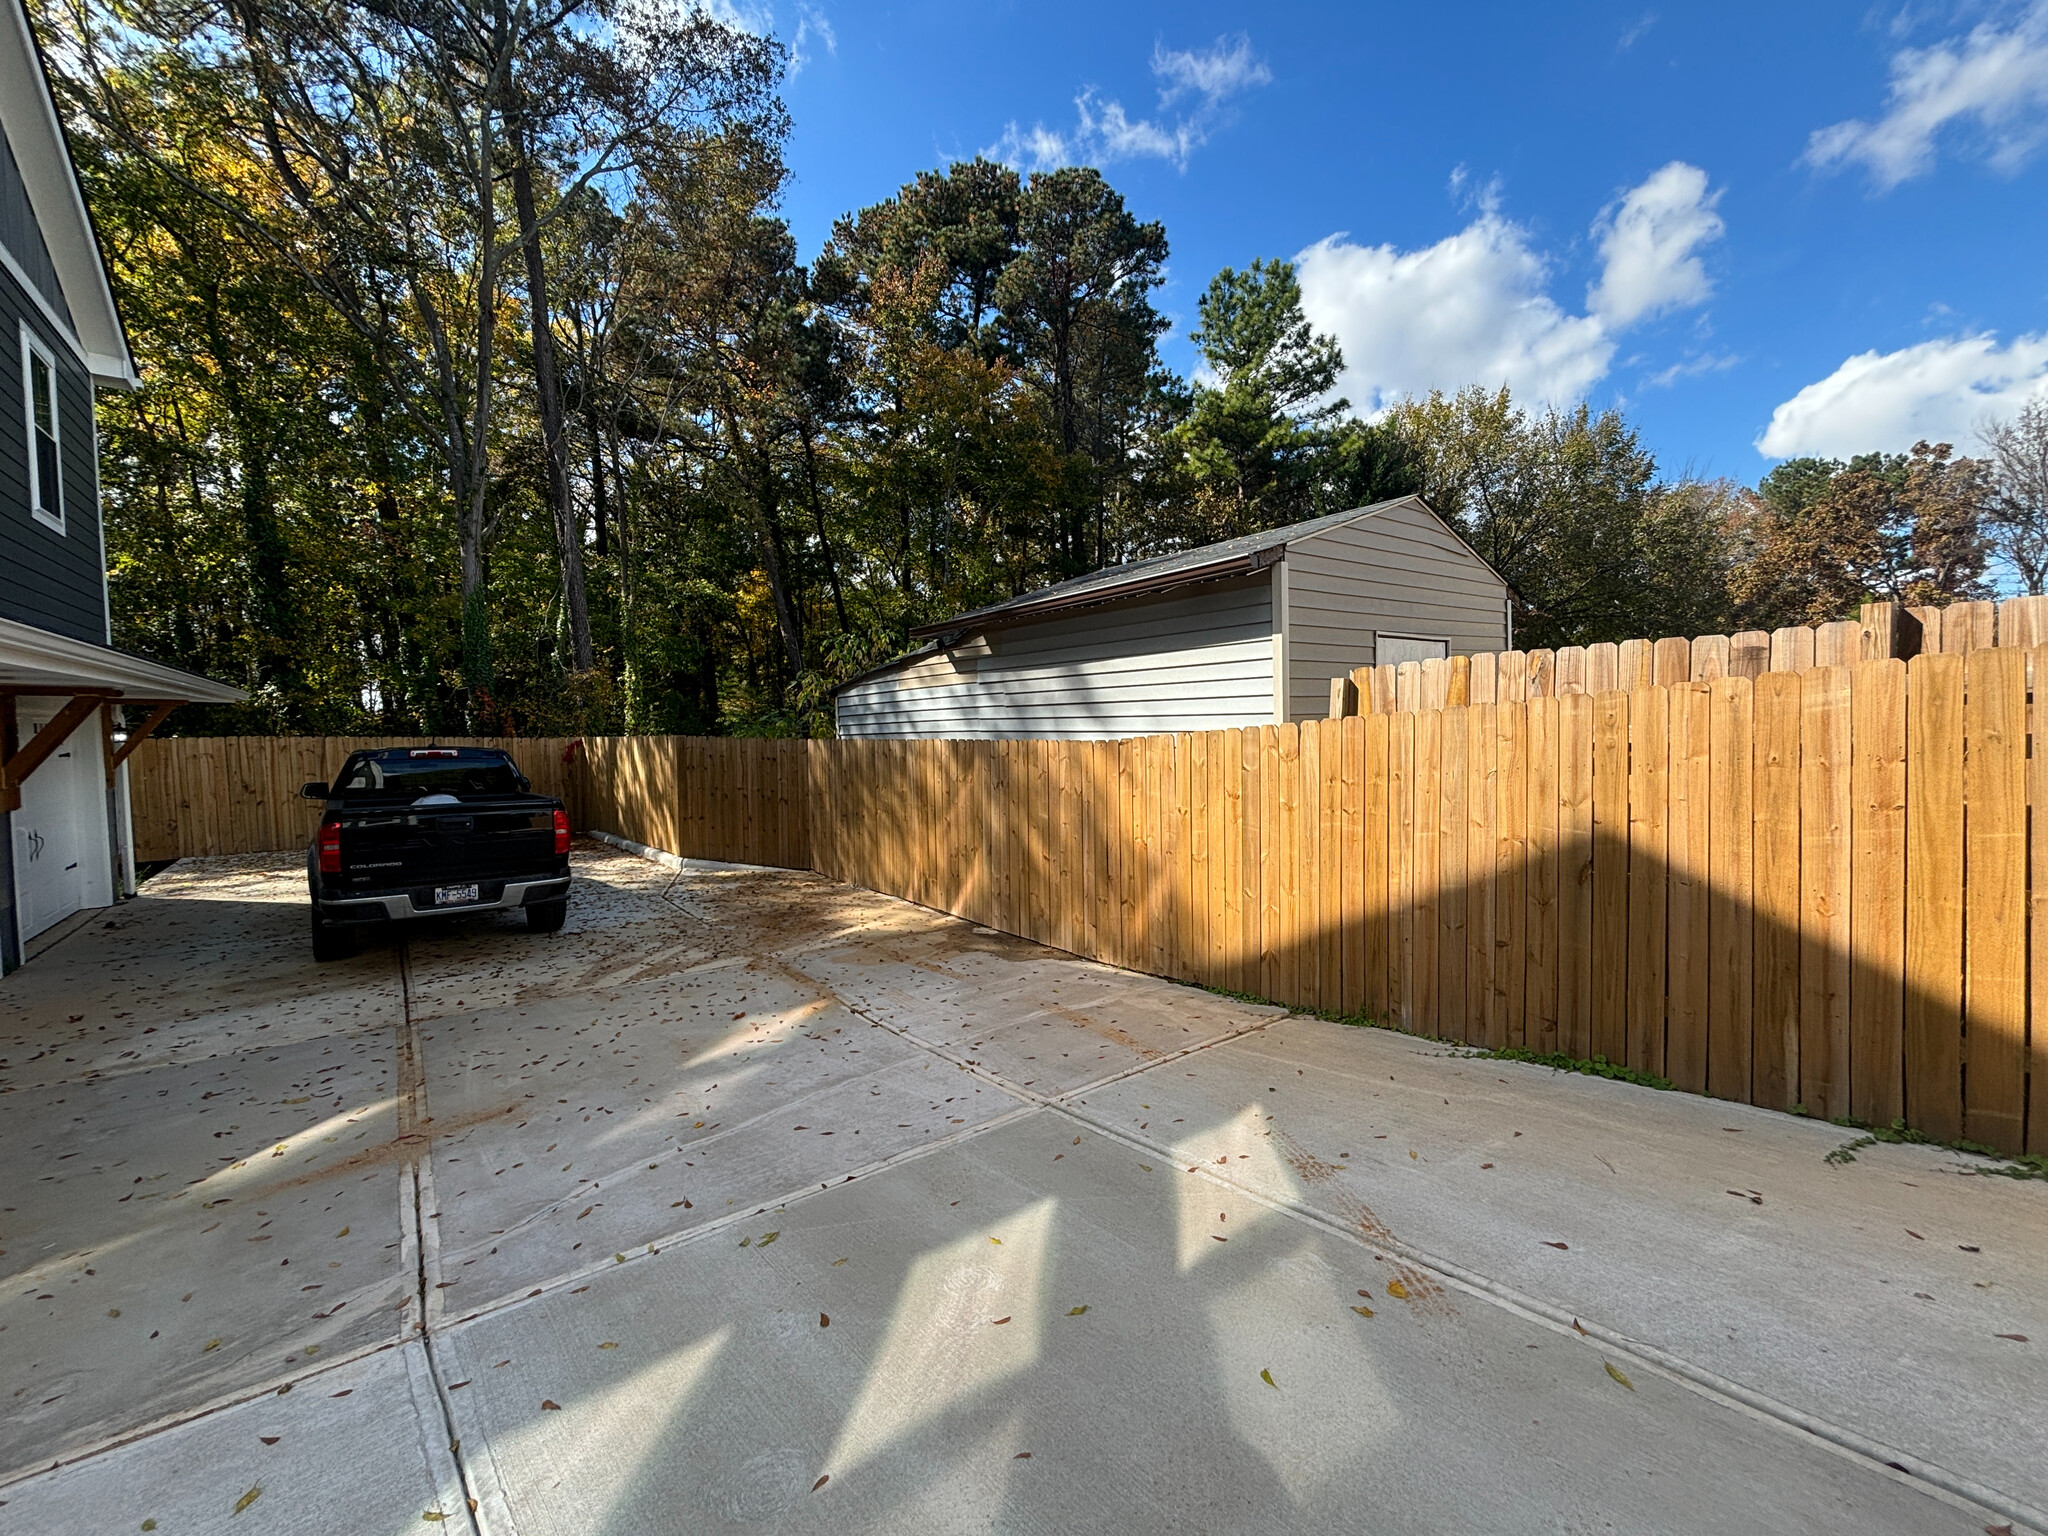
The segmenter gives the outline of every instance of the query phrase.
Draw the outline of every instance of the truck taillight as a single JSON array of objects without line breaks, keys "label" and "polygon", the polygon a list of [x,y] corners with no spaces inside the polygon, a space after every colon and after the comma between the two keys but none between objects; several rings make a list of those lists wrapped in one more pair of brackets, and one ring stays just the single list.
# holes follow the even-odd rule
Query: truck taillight
[{"label": "truck taillight", "polygon": [[341,872],[340,825],[334,821],[323,821],[319,827],[317,847],[320,871],[324,874],[337,874]]},{"label": "truck taillight", "polygon": [[569,820],[565,810],[557,808],[553,812],[554,852],[560,856],[569,853],[571,836]]}]

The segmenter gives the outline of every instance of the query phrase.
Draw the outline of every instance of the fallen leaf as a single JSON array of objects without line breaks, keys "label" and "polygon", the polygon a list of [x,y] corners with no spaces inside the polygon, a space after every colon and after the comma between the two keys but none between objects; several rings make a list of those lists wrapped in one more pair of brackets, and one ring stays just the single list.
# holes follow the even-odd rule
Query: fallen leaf
[{"label": "fallen leaf", "polygon": [[1411,1157],[1411,1160],[1419,1160],[1417,1152],[1411,1148],[1408,1155]]},{"label": "fallen leaf", "polygon": [[237,1516],[248,1508],[259,1498],[262,1491],[261,1486],[257,1485],[252,1487],[240,1497],[233,1508],[233,1514]]},{"label": "fallen leaf", "polygon": [[107,1316],[110,1318],[119,1318],[121,1313],[119,1308],[109,1309]]},{"label": "fallen leaf", "polygon": [[751,1246],[753,1240],[750,1236],[742,1239],[738,1246],[742,1248]]},{"label": "fallen leaf", "polygon": [[1607,1374],[1615,1381],[1632,1392],[1636,1391],[1628,1377],[1611,1363],[1604,1362]]},{"label": "fallen leaf", "polygon": [[1958,1247],[1960,1251],[1975,1253],[1981,1252],[1981,1248],[1977,1245],[1959,1244]]},{"label": "fallen leaf", "polygon": [[1568,1245],[1563,1242],[1545,1240],[1545,1245],[1550,1246],[1561,1251],[1568,1251]]},{"label": "fallen leaf", "polygon": [[1271,1374],[1270,1369],[1262,1369],[1260,1374],[1261,1380],[1270,1387],[1277,1389],[1277,1384]]},{"label": "fallen leaf", "polygon": [[341,1231],[336,1234],[336,1238],[343,1238],[350,1234],[351,1228],[346,1226]]},{"label": "fallen leaf", "polygon": [[1228,1238],[1219,1234],[1211,1234],[1213,1240],[1221,1242],[1227,1242]]},{"label": "fallen leaf", "polygon": [[266,1445],[274,1445],[278,1443],[281,1437],[275,1436],[259,1436],[260,1442]]},{"label": "fallen leaf", "polygon": [[220,1346],[223,1340],[217,1337],[208,1342],[204,1347],[202,1352],[209,1352]]},{"label": "fallen leaf", "polygon": [[831,1267],[836,1267],[848,1262],[848,1257],[843,1257],[833,1261]]},{"label": "fallen leaf", "polygon": [[560,1405],[550,1399],[544,1399],[541,1405],[541,1409],[547,1411],[559,1411]]},{"label": "fallen leaf", "polygon": [[140,1530],[145,1532],[152,1531],[157,1528],[157,1521],[152,1517],[144,1519],[141,1523]]},{"label": "fallen leaf", "polygon": [[443,1513],[437,1510],[424,1512],[421,1519],[426,1522],[444,1522],[448,1517]]},{"label": "fallen leaf", "polygon": [[1013,1459],[1031,1459],[1032,1453],[1027,1451],[1016,1453]]},{"label": "fallen leaf", "polygon": [[815,1482],[811,1491],[814,1493],[826,1485],[829,1481],[829,1474],[823,1475]]},{"label": "fallen leaf", "polygon": [[1070,1309],[1066,1315],[1070,1317],[1079,1316],[1085,1314],[1089,1309],[1087,1305],[1083,1304]]},{"label": "fallen leaf", "polygon": [[760,1239],[757,1246],[766,1246],[776,1241],[779,1236],[779,1231],[771,1231]]},{"label": "fallen leaf", "polygon": [[1994,1335],[1999,1338],[2024,1343],[2029,1342],[2028,1336],[2016,1333],[2003,1333]]},{"label": "fallen leaf", "polygon": [[1484,1170],[1492,1169],[1495,1164],[1488,1162],[1480,1165],[1481,1169]]},{"label": "fallen leaf", "polygon": [[1582,1336],[1590,1336],[1579,1321],[1574,1317],[1572,1324],[1573,1329]]},{"label": "fallen leaf", "polygon": [[1925,1240],[1921,1234],[1911,1229],[1904,1229],[1908,1235],[1918,1240]]},{"label": "fallen leaf", "polygon": [[1374,1311],[1368,1307],[1360,1305],[1355,1305],[1350,1308],[1360,1316],[1369,1318],[1375,1315]]},{"label": "fallen leaf", "polygon": [[1372,1299],[1370,1292],[1364,1289],[1360,1289],[1357,1293],[1359,1296],[1368,1300]]},{"label": "fallen leaf", "polygon": [[1386,1287],[1387,1293],[1391,1297],[1404,1300],[1409,1299],[1409,1292],[1400,1280],[1396,1279],[1388,1283]]},{"label": "fallen leaf", "polygon": [[829,1315],[821,1312],[819,1324],[821,1328],[829,1327],[830,1322]]},{"label": "fallen leaf", "polygon": [[606,1341],[601,1343],[596,1347],[601,1350],[608,1350],[615,1349],[619,1346],[616,1341]]},{"label": "fallen leaf", "polygon": [[1001,1245],[1002,1241],[1000,1238],[990,1237],[989,1240],[993,1245]]},{"label": "fallen leaf", "polygon": [[1142,1165],[1141,1163],[1140,1167],[1142,1171],[1148,1172],[1153,1171],[1152,1167],[1149,1165]]},{"label": "fallen leaf", "polygon": [[1007,1316],[993,1320],[992,1326],[1007,1324],[1013,1318]]}]

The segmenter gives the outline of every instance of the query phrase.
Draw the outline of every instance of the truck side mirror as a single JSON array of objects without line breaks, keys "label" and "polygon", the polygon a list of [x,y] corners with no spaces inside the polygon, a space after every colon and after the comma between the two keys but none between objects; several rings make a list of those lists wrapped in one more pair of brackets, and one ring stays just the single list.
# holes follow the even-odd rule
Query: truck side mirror
[{"label": "truck side mirror", "polygon": [[330,797],[330,785],[323,781],[308,781],[303,784],[300,793],[303,799],[324,801]]}]

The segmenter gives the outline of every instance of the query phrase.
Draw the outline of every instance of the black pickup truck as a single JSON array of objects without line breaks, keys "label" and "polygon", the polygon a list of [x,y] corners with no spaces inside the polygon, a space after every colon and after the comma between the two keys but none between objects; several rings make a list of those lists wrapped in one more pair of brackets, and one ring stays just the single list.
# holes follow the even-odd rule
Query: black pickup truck
[{"label": "black pickup truck", "polygon": [[368,927],[396,920],[523,907],[531,931],[557,932],[565,920],[570,882],[568,817],[560,800],[536,794],[506,752],[493,749],[429,746],[370,750],[351,754],[333,783],[308,782],[300,793],[326,803],[307,858],[313,948],[317,960],[339,959],[354,951]]}]

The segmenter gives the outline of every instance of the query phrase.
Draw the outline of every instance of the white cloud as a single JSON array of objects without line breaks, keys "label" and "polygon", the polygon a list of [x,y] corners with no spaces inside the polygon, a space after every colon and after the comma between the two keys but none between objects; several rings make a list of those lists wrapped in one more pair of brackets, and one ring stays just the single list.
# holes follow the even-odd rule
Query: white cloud
[{"label": "white cloud", "polygon": [[1604,264],[1601,279],[1588,290],[1588,314],[1571,315],[1549,295],[1552,262],[1533,245],[1528,229],[1500,213],[1497,187],[1490,182],[1478,200],[1478,216],[1461,231],[1423,249],[1403,252],[1390,245],[1362,246],[1334,234],[1296,256],[1304,309],[1315,328],[1338,338],[1347,363],[1338,387],[1358,409],[1377,414],[1403,395],[1476,384],[1507,385],[1519,396],[1560,405],[1574,403],[1611,370],[1619,334],[1642,318],[1703,302],[1712,290],[1696,251],[1724,232],[1704,171],[1675,161],[1623,195],[1616,212],[1594,226]]},{"label": "white cloud", "polygon": [[798,22],[791,44],[791,74],[799,72],[812,56],[810,50],[813,45],[821,45],[827,54],[836,55],[836,33],[829,19],[821,9],[810,4],[800,3],[797,7]]},{"label": "white cloud", "polygon": [[1721,238],[1726,226],[1716,209],[1721,193],[1709,190],[1705,171],[1674,160],[1627,193],[1616,212],[1595,226],[1605,267],[1601,279],[1588,293],[1588,307],[1612,328],[1624,328],[1639,319],[1704,302],[1713,290],[1697,250]]},{"label": "white cloud", "polygon": [[1930,48],[1904,48],[1893,56],[1886,114],[1876,122],[1851,119],[1813,132],[1803,158],[1823,171],[1854,162],[1864,165],[1881,191],[1932,169],[1938,137],[1952,125],[1974,123],[1991,164],[2008,172],[2018,169],[2048,135],[2048,0],[2037,0],[2012,26],[2004,28],[1987,23]]},{"label": "white cloud", "polygon": [[[1207,50],[1171,50],[1155,45],[1150,69],[1162,83],[1158,98],[1159,119],[1132,118],[1117,99],[1100,99],[1092,86],[1075,96],[1076,122],[1072,130],[1050,129],[1042,121],[1023,131],[1013,119],[996,143],[981,150],[984,155],[1021,167],[1040,170],[1073,163],[1106,166],[1122,159],[1161,158],[1184,170],[1192,150],[1204,143],[1230,97],[1271,81],[1271,70],[1253,54],[1248,37],[1241,34],[1236,39],[1220,38]],[[1187,112],[1169,116],[1168,109],[1190,93],[1198,98]]]},{"label": "white cloud", "polygon": [[1517,394],[1562,404],[1577,400],[1607,372],[1615,346],[1598,318],[1569,316],[1545,293],[1549,264],[1530,244],[1522,227],[1489,211],[1458,233],[1424,249],[1402,253],[1390,245],[1359,246],[1336,234],[1296,256],[1305,312],[1316,329],[1337,336],[1347,364],[1338,386],[1357,408],[1374,414],[1408,393],[1505,383]]},{"label": "white cloud", "polygon": [[1208,50],[1167,50],[1156,43],[1151,65],[1153,74],[1167,84],[1160,95],[1160,107],[1171,105],[1183,92],[1194,91],[1212,105],[1251,87],[1271,83],[1270,69],[1252,53],[1249,37],[1241,33],[1234,42],[1221,38]]},{"label": "white cloud", "polygon": [[2048,398],[2048,331],[2018,338],[2002,347],[1990,333],[1938,339],[1888,353],[1866,352],[1846,359],[1830,376],[1807,386],[1777,407],[1755,446],[1766,456],[1814,455],[1840,458],[1871,451],[1903,452],[1920,439],[1965,444],[1985,417],[2011,417],[2029,398]]}]

